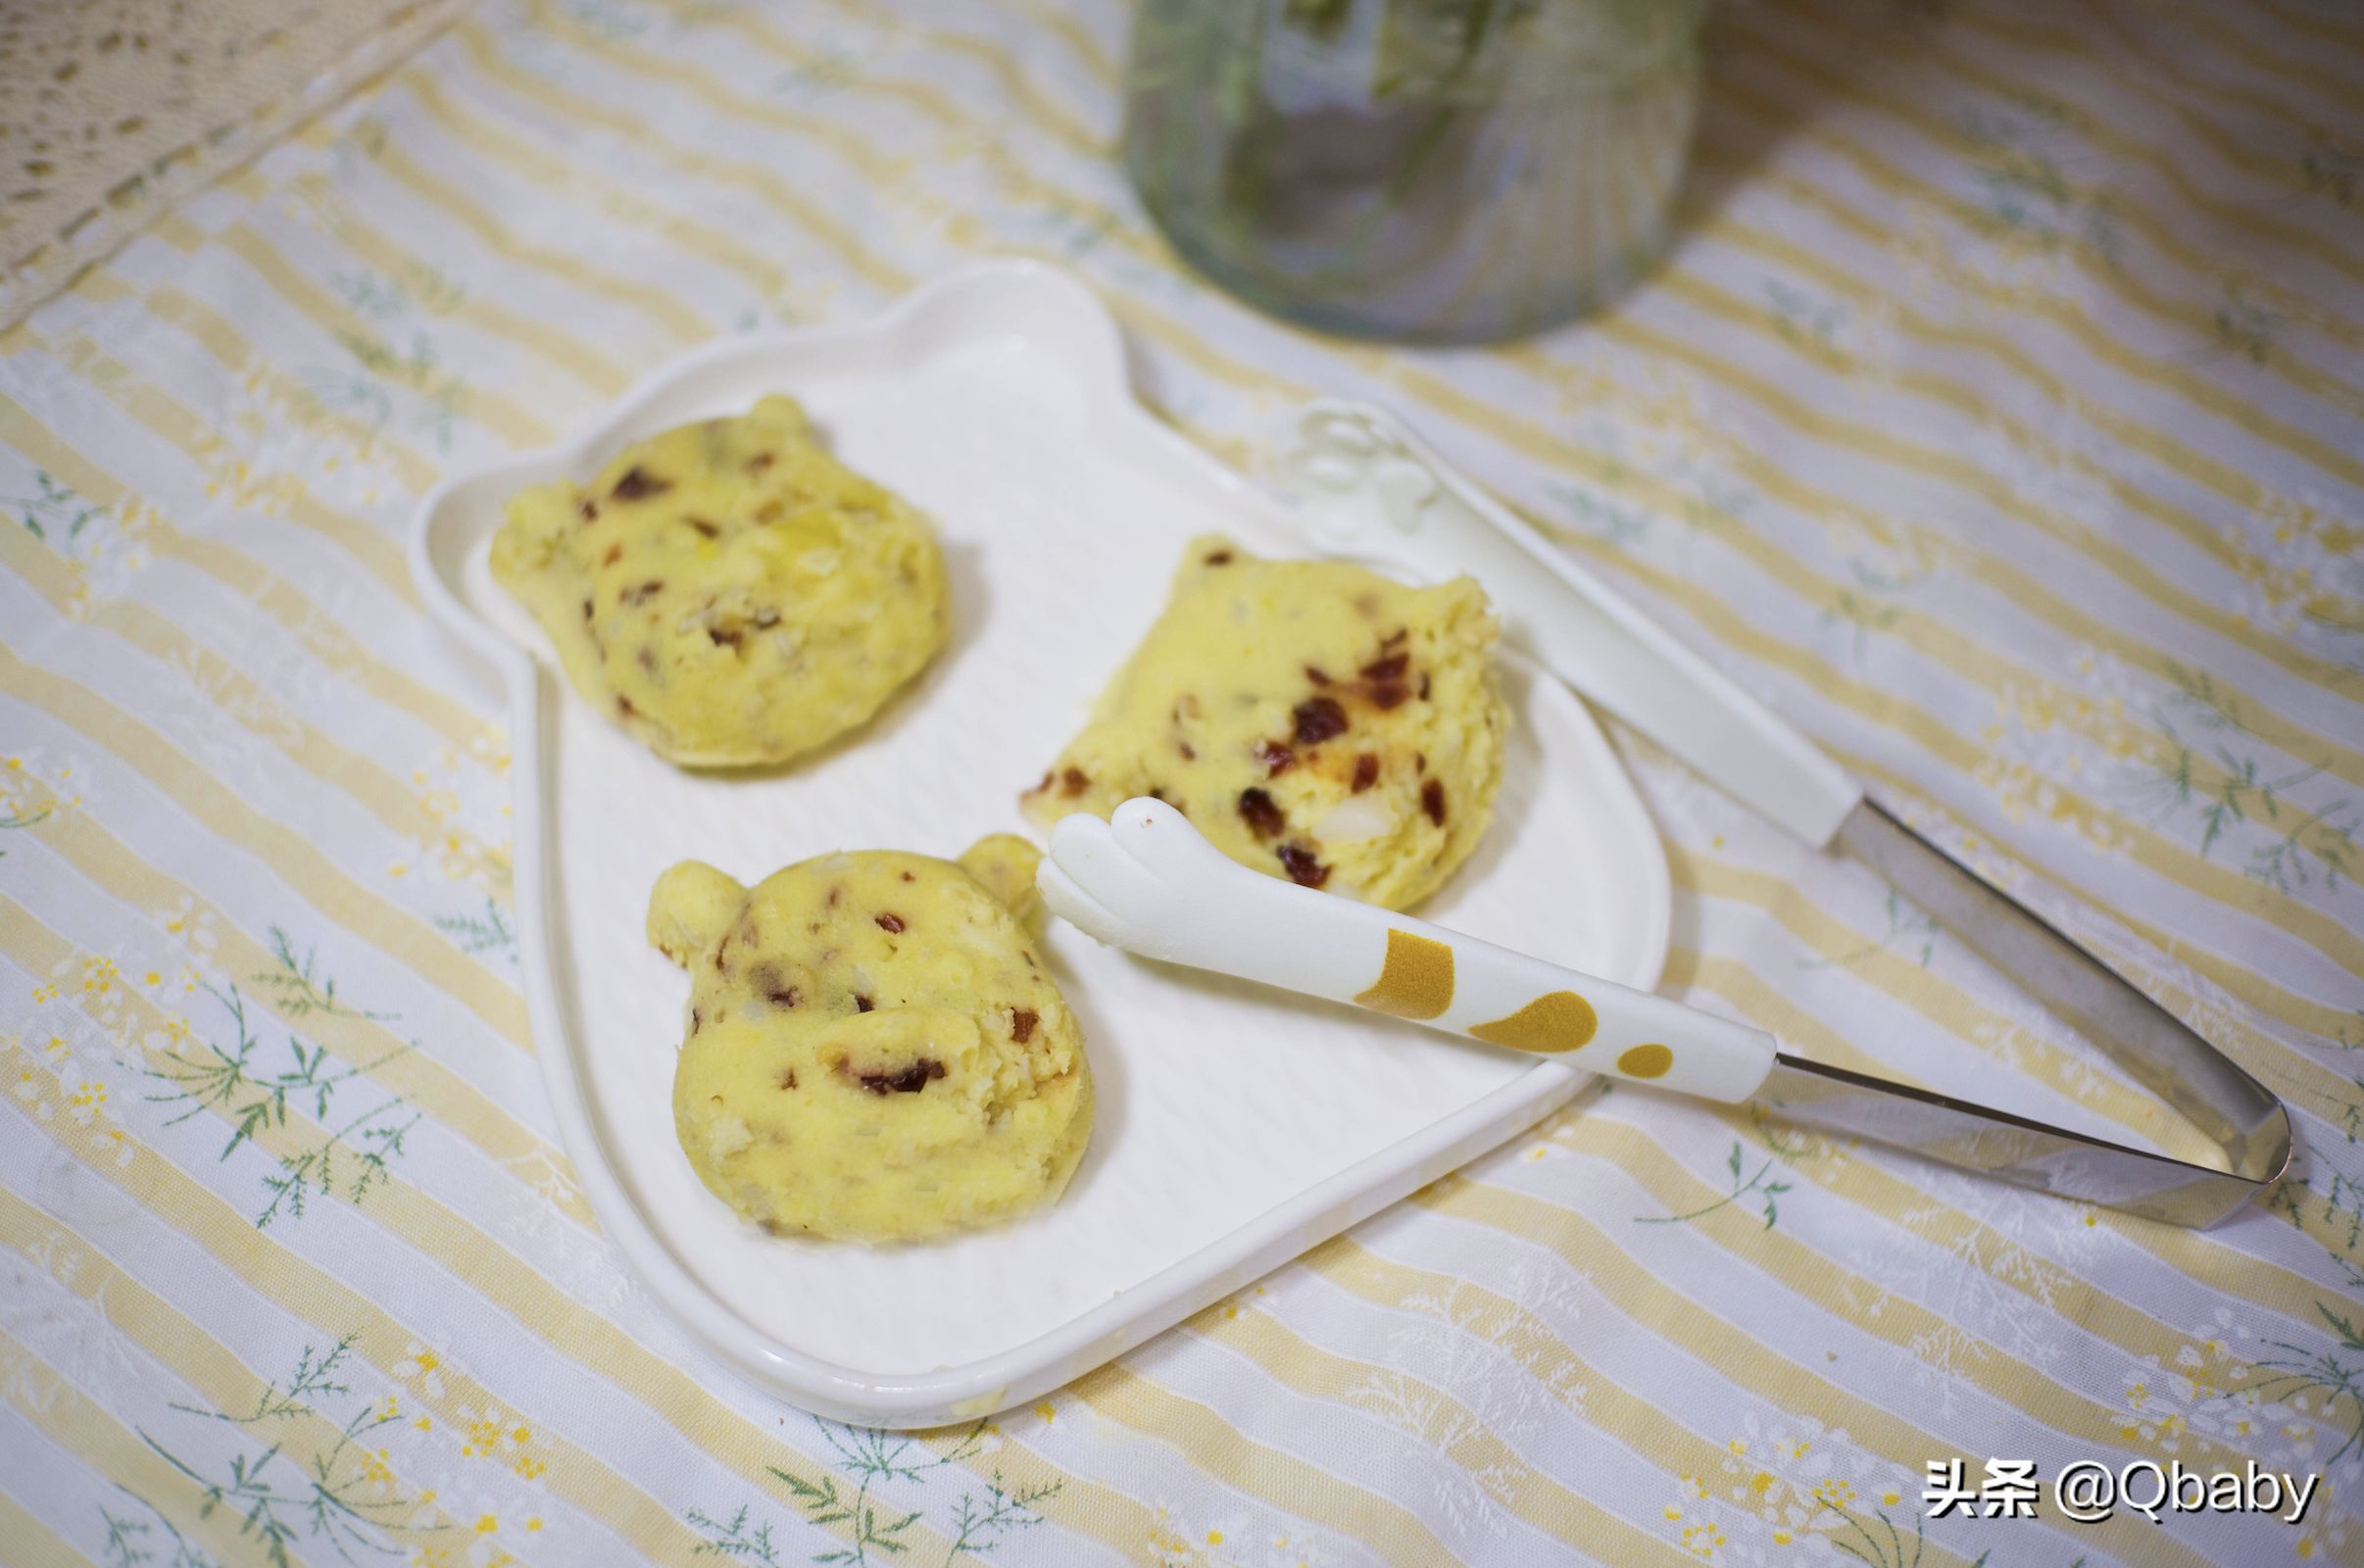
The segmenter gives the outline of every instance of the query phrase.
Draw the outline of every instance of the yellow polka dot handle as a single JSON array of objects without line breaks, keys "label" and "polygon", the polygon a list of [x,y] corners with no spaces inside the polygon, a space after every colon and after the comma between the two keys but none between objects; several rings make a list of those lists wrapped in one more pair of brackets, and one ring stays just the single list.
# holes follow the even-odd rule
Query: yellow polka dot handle
[{"label": "yellow polka dot handle", "polygon": [[1137,798],[1119,807],[1108,821],[1078,812],[1057,823],[1036,880],[1049,909],[1099,940],[1152,957],[1341,1001],[1509,1049],[1563,1057],[1575,1066],[1733,1103],[1750,1098],[1773,1067],[1777,1044],[1768,1033],[1387,910],[1260,875],[1227,858],[1166,803]]}]

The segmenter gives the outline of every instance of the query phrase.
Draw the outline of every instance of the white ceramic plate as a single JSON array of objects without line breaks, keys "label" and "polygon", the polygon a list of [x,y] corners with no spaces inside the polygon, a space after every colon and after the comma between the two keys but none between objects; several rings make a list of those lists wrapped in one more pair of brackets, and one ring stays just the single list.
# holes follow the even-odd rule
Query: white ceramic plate
[{"label": "white ceramic plate", "polygon": [[[1009,1227],[932,1244],[875,1249],[762,1235],[703,1189],[674,1140],[669,1099],[687,980],[644,942],[645,899],[665,866],[695,856],[752,882],[781,865],[839,849],[894,847],[952,857],[984,832],[1022,829],[1015,800],[1079,726],[1101,686],[1156,616],[1186,539],[1220,529],[1260,554],[1296,555],[1280,505],[1152,418],[1129,394],[1119,332],[1089,288],[1054,269],[1000,263],[946,277],[869,323],[721,341],[661,369],[577,439],[446,482],[423,504],[412,564],[431,610],[512,706],[518,915],[531,1024],[567,1149],[602,1225],[660,1299],[750,1377],[800,1406],[846,1420],[909,1428],[988,1414],[1069,1381],[1516,1133],[1566,1100],[1587,1074],[1354,1009],[1129,957],[1055,921],[1047,941],[1058,980],[1084,1027],[1098,1085],[1098,1120],[1086,1160],[1059,1204]],[[744,411],[763,392],[799,397],[841,458],[934,515],[950,562],[956,632],[940,659],[862,731],[798,765],[756,777],[682,772],[632,742],[568,690],[537,626],[489,580],[485,556],[510,493],[565,474],[587,480],[622,445],[682,421]],[[1433,921],[1639,988],[1656,983],[1667,944],[1669,886],[1660,842],[1616,760],[1580,703],[1560,684],[1512,667],[1505,684],[1517,717],[1496,821],[1478,855],[1419,912]]]}]

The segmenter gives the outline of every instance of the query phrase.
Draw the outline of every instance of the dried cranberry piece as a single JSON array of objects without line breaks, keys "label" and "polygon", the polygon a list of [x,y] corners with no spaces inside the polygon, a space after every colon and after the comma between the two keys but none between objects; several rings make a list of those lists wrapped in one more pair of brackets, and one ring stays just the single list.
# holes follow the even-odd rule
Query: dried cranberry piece
[{"label": "dried cranberry piece", "polygon": [[1271,839],[1287,829],[1285,815],[1269,794],[1261,789],[1253,787],[1242,792],[1239,801],[1239,812],[1257,840]]},{"label": "dried cranberry piece", "polygon": [[1297,845],[1285,845],[1277,851],[1279,858],[1293,880],[1301,885],[1318,889],[1325,884],[1330,874],[1330,868],[1319,863],[1312,853]]},{"label": "dried cranberry piece", "polygon": [[1267,777],[1274,777],[1285,771],[1297,761],[1296,755],[1288,746],[1259,738],[1252,747],[1252,753],[1257,760],[1265,764]]},{"label": "dried cranberry piece", "polygon": [[1343,708],[1333,697],[1317,696],[1298,705],[1294,710],[1294,739],[1299,746],[1316,745],[1345,731],[1349,726],[1349,720]]},{"label": "dried cranberry piece", "polygon": [[930,1080],[944,1078],[946,1070],[942,1062],[931,1058],[921,1058],[900,1072],[892,1074],[863,1074],[858,1079],[862,1088],[882,1098],[889,1093],[913,1093],[921,1091]]}]

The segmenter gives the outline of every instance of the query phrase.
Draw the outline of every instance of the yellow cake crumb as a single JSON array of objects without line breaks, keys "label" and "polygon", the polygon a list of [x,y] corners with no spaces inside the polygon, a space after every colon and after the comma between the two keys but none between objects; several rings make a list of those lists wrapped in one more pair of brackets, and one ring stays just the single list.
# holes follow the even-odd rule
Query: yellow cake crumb
[{"label": "yellow cake crumb", "polygon": [[680,425],[626,448],[586,487],[563,480],[515,495],[491,551],[492,575],[541,622],[577,693],[661,756],[687,766],[782,762],[862,724],[940,649],[949,630],[947,574],[931,525],[891,492],[846,469],[822,447],[794,400],[771,395],[744,416]]},{"label": "yellow cake crumb", "polygon": [[[691,971],[693,985],[673,1089],[677,1136],[700,1179],[743,1217],[779,1232],[876,1242],[918,1239],[1006,1219],[1057,1199],[1080,1161],[1093,1124],[1094,1091],[1081,1034],[1029,933],[991,888],[960,864],[900,851],[834,854],[782,869],[750,890],[699,861],[678,863],[657,882],[648,917],[651,940]],[[1007,844],[979,845],[989,865],[1019,859]]]},{"label": "yellow cake crumb", "polygon": [[1218,535],[1191,543],[1162,614],[1107,690],[1091,721],[1021,802],[1029,816],[1046,827],[1075,810],[1107,817],[1126,799],[1152,795],[1183,810],[1209,841],[1243,865],[1392,908],[1405,908],[1436,889],[1472,851],[1492,817],[1508,719],[1491,656],[1500,631],[1481,589],[1467,576],[1433,588],[1409,588],[1345,563],[1259,561]]}]

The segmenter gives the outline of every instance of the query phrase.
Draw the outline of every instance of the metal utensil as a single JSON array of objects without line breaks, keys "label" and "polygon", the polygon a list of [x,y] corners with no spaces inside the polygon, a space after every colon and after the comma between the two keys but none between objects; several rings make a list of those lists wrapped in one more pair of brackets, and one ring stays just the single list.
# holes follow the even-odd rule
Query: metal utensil
[{"label": "metal utensil", "polygon": [[2281,1101],[2208,1043],[2075,942],[1871,801],[1832,759],[1455,471],[1395,418],[1370,406],[1325,401],[1308,408],[1282,471],[1300,495],[1295,514],[1308,547],[1438,581],[1466,572],[1479,578],[1502,618],[1505,640],[1738,799],[1819,850],[1835,846],[1856,856],[2184,1117],[2212,1147],[2221,1163],[2199,1164],[2137,1150],[1960,1100],[1781,1053],[1755,1097],[1798,1122],[1892,1143],[2014,1183],[2190,1227],[2221,1222],[2285,1174],[2292,1154],[2290,1123]]}]

